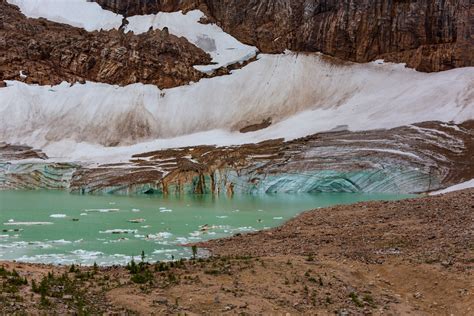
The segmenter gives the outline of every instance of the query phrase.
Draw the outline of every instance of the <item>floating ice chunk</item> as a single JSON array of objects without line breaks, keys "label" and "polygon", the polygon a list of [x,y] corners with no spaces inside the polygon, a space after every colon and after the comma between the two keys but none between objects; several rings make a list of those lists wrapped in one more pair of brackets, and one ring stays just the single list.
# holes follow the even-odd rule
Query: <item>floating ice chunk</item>
[{"label": "floating ice chunk", "polygon": [[160,254],[169,253],[173,253],[179,251],[176,249],[158,249],[160,250],[156,250],[151,253],[156,254]]},{"label": "floating ice chunk", "polygon": [[80,259],[85,260],[95,259],[98,257],[103,255],[103,253],[99,251],[90,251],[79,249],[77,250],[71,251],[72,254],[77,255]]},{"label": "floating ice chunk", "polygon": [[247,227],[239,227],[238,230],[241,231],[254,231],[255,229],[253,227],[249,226]]},{"label": "floating ice chunk", "polygon": [[4,223],[4,225],[11,226],[27,226],[44,225],[51,225],[54,223],[50,222],[12,222],[8,221],[10,222]]},{"label": "floating ice chunk", "polygon": [[129,234],[127,233],[133,234],[137,233],[137,230],[127,229],[109,229],[111,230],[99,231],[99,233],[104,234]]},{"label": "floating ice chunk", "polygon": [[128,220],[128,222],[133,223],[142,223],[146,221],[146,219],[140,218],[136,219],[132,219]]},{"label": "floating ice chunk", "polygon": [[184,244],[188,243],[188,239],[185,237],[180,237],[176,238],[176,241],[180,244]]},{"label": "floating ice chunk", "polygon": [[[119,242],[126,241],[130,240],[128,239],[130,238],[122,237],[120,238],[119,238],[115,240],[111,240],[110,243],[117,243]],[[110,242],[104,242],[104,244],[106,244]]]},{"label": "floating ice chunk", "polygon": [[59,239],[61,240],[55,240],[51,241],[51,243],[56,244],[70,244],[73,242],[62,239]]},{"label": "floating ice chunk", "polygon": [[119,209],[85,209],[87,210],[83,210],[87,213],[91,213],[96,212],[101,213],[118,212],[119,212]]},{"label": "floating ice chunk", "polygon": [[167,239],[171,237],[172,237],[172,233],[166,232],[160,232],[156,234],[150,234],[145,237],[148,239]]},{"label": "floating ice chunk", "polygon": [[191,236],[194,237],[200,236],[202,233],[199,231],[195,231],[188,234]]}]

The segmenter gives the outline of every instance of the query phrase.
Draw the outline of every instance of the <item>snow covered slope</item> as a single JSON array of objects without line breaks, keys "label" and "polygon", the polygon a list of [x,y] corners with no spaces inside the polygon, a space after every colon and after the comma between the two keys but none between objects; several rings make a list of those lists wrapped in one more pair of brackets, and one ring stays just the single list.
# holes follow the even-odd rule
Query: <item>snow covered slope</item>
[{"label": "snow covered slope", "polygon": [[472,179],[470,180],[465,182],[446,188],[446,189],[430,193],[430,195],[437,195],[444,194],[448,193],[462,190],[472,188],[474,188],[474,179]]},{"label": "snow covered slope", "polygon": [[[351,130],[363,130],[394,127],[412,123],[433,120],[462,122],[474,118],[474,68],[457,69],[445,72],[426,74],[407,69],[400,65],[372,63],[368,64],[334,65],[325,61],[318,56],[289,53],[285,55],[264,55],[257,61],[227,76],[206,79],[192,85],[161,91],[155,86],[138,84],[122,87],[96,83],[78,84],[71,87],[67,84],[51,87],[26,85],[20,82],[8,82],[8,87],[0,90],[0,135],[2,140],[8,143],[21,143],[41,148],[56,142],[68,141],[72,144],[85,143],[96,145],[131,145],[146,141],[180,136],[180,145],[192,143],[235,144],[282,137],[292,139],[345,125]],[[243,127],[260,122],[270,117],[274,123],[270,128],[247,134],[235,132]],[[222,130],[193,136],[186,135],[212,130]],[[177,146],[174,141],[168,141],[162,146]]]},{"label": "snow covered slope", "polygon": [[[171,34],[185,37],[187,40],[211,55],[215,64],[211,65],[195,66],[199,70],[205,72],[211,72],[215,69],[251,59],[258,53],[257,48],[243,44],[214,24],[202,24],[198,21],[205,15],[197,9],[186,14],[181,12],[167,13],[160,13],[152,15],[129,17],[125,31],[132,31],[136,34],[147,32],[150,28],[159,29],[168,28]],[[42,17],[52,21],[69,24],[73,26],[84,28],[88,31],[118,29],[122,24],[123,16],[102,9],[97,3],[84,0],[8,0],[9,4],[16,4],[26,16],[36,18]]]},{"label": "snow covered slope", "polygon": [[55,22],[70,24],[70,25],[86,29],[88,31],[101,30],[99,29],[107,30],[119,28],[122,22],[122,16],[116,14],[112,12],[102,9],[97,3],[84,0],[7,0],[8,3],[16,5],[20,8],[21,12],[28,17],[34,18],[38,18],[42,17]]},{"label": "snow covered slope", "polygon": [[[84,85],[33,86],[14,81],[8,82],[8,87],[0,89],[0,142],[27,144],[44,150],[48,156],[63,159],[102,161],[128,159],[131,154],[162,148],[201,144],[239,144],[277,138],[291,139],[334,129],[363,130],[394,127],[419,122],[433,120],[462,122],[474,118],[474,68],[464,68],[438,73],[421,73],[393,64],[375,63],[337,65],[316,54],[297,54],[289,52],[281,55],[261,55],[258,60],[229,75],[202,80],[190,85],[162,91],[155,86],[138,84],[122,87],[90,82]],[[145,32],[150,28],[168,28],[171,34],[182,36],[211,54],[216,65],[197,67],[203,72],[251,58],[257,53],[256,48],[242,44],[215,25],[198,23],[203,15],[200,11],[191,11],[185,15],[180,12],[129,17],[126,29],[138,33]],[[124,17],[102,9],[98,4],[82,0],[8,0],[9,3],[18,5],[24,14],[31,17],[41,17],[91,30],[119,28]],[[273,124],[266,129],[246,134],[238,133],[239,129],[259,123],[270,118]]]}]

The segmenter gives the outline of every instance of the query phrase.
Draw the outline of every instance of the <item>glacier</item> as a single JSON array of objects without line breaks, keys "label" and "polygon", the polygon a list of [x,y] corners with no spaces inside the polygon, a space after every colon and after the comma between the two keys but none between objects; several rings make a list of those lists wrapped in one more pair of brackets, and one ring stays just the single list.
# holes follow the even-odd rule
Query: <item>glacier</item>
[{"label": "glacier", "polygon": [[[258,54],[258,49],[239,42],[216,25],[199,23],[204,13],[196,10],[185,13],[180,12],[128,17],[124,32],[145,33],[150,28],[168,28],[171,34],[184,37],[211,55],[214,64],[194,67],[208,74],[218,68],[255,59],[249,64],[226,75],[206,79],[184,86],[163,90],[151,85],[138,84],[119,86],[93,82],[48,86],[28,85],[19,81],[7,81],[7,88],[0,88],[0,141],[9,144],[27,145],[42,151],[48,158],[33,160],[0,159],[0,188],[42,188],[65,189],[81,192],[138,193],[171,191],[196,192],[226,192],[233,185],[232,191],[244,193],[301,192],[417,192],[435,190],[449,183],[450,163],[457,163],[455,156],[466,151],[466,130],[456,125],[474,119],[474,66],[435,73],[421,73],[403,66],[379,61],[361,64],[336,62],[329,57],[314,53]],[[147,167],[133,163],[135,154],[200,145],[227,146],[253,144],[268,140],[282,139],[288,142],[319,133],[333,132],[341,138],[335,141],[339,145],[308,148],[298,166],[280,165],[277,169],[266,170],[261,178],[258,172],[225,166],[205,171],[180,171],[178,181],[164,185],[160,181],[170,176],[166,166],[150,161]],[[41,17],[83,28],[89,31],[117,29],[122,26],[123,16],[104,10],[98,4],[84,0],[6,0],[18,6],[25,15],[35,18]],[[417,146],[430,148],[420,152],[394,138],[387,144],[378,140],[378,146],[357,132],[392,129],[416,123],[430,121],[446,122],[445,126],[437,124],[431,128],[412,125],[399,131],[408,135],[407,129],[413,129]],[[321,160],[339,157],[338,148],[342,148],[351,165],[364,165],[356,170],[343,163],[318,165]],[[270,120],[271,126],[249,133],[239,133],[241,129]],[[268,154],[264,152],[247,158],[251,166],[260,166],[257,162]],[[116,183],[128,173],[136,174],[138,181]],[[350,146],[354,140],[348,131],[355,132],[357,147]],[[200,164],[193,158],[189,158],[190,167]],[[81,178],[92,181],[87,185],[82,185]],[[363,158],[369,154],[378,158],[373,160]],[[258,186],[253,182],[258,177]]]}]

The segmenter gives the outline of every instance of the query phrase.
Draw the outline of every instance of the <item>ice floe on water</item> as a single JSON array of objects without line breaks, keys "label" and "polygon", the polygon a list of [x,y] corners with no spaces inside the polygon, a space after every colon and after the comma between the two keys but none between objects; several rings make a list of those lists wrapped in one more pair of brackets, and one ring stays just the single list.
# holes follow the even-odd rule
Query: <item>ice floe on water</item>
[{"label": "ice floe on water", "polygon": [[158,240],[171,238],[173,235],[172,233],[168,232],[160,232],[156,234],[149,234],[144,237],[148,240]]},{"label": "ice floe on water", "polygon": [[68,244],[72,244],[72,241],[69,241],[62,239],[58,240],[55,240],[51,241],[51,243],[56,244],[61,244],[63,245]]},{"label": "ice floe on water", "polygon": [[110,230],[100,231],[99,232],[99,233],[104,234],[136,234],[137,232],[137,230],[129,229],[108,229]]},{"label": "ice floe on water", "polygon": [[87,213],[107,213],[118,212],[121,210],[119,209],[112,208],[110,209],[104,208],[106,209],[85,209],[84,211]]},{"label": "ice floe on water", "polygon": [[138,218],[136,219],[132,219],[128,220],[128,222],[133,223],[142,223],[146,221],[146,219],[142,218]]},{"label": "ice floe on water", "polygon": [[178,252],[178,249],[157,249],[159,250],[155,250],[154,249],[153,254],[161,254],[170,253],[174,253]]},{"label": "ice floe on water", "polygon": [[51,222],[18,222],[12,221],[14,222],[7,221],[9,222],[3,223],[3,225],[10,226],[30,226],[47,225],[53,225],[53,223]]}]

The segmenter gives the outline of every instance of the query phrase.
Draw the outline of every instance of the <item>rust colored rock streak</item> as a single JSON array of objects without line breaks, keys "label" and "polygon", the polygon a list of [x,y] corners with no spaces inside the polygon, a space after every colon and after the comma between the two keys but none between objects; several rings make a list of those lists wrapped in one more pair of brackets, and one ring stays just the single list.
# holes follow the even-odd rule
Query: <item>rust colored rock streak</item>
[{"label": "rust colored rock streak", "polygon": [[9,80],[22,80],[28,83],[49,84],[57,84],[65,80],[69,82],[82,82],[86,80],[114,84],[124,85],[136,83],[154,84],[161,88],[169,88],[200,80],[204,75],[192,67],[198,64],[207,64],[211,61],[210,56],[184,39],[156,30],[137,35],[116,30],[95,32],[90,32],[63,24],[51,22],[43,19],[29,19],[20,13],[17,7],[0,1],[0,79]]},{"label": "rust colored rock streak", "polygon": [[471,30],[474,23],[474,6],[470,0],[420,0],[416,1],[388,0],[217,0],[171,0],[167,1],[147,0],[136,1],[126,0],[95,0],[105,8],[128,15],[155,13],[159,11],[174,11],[184,9],[198,8],[206,12],[212,22],[216,22],[226,31],[244,43],[256,46],[264,53],[277,53],[289,49],[296,51],[317,51],[346,60],[365,62],[383,58],[388,61],[406,63],[410,67],[426,72],[441,71],[454,68],[474,65],[474,35]]}]

